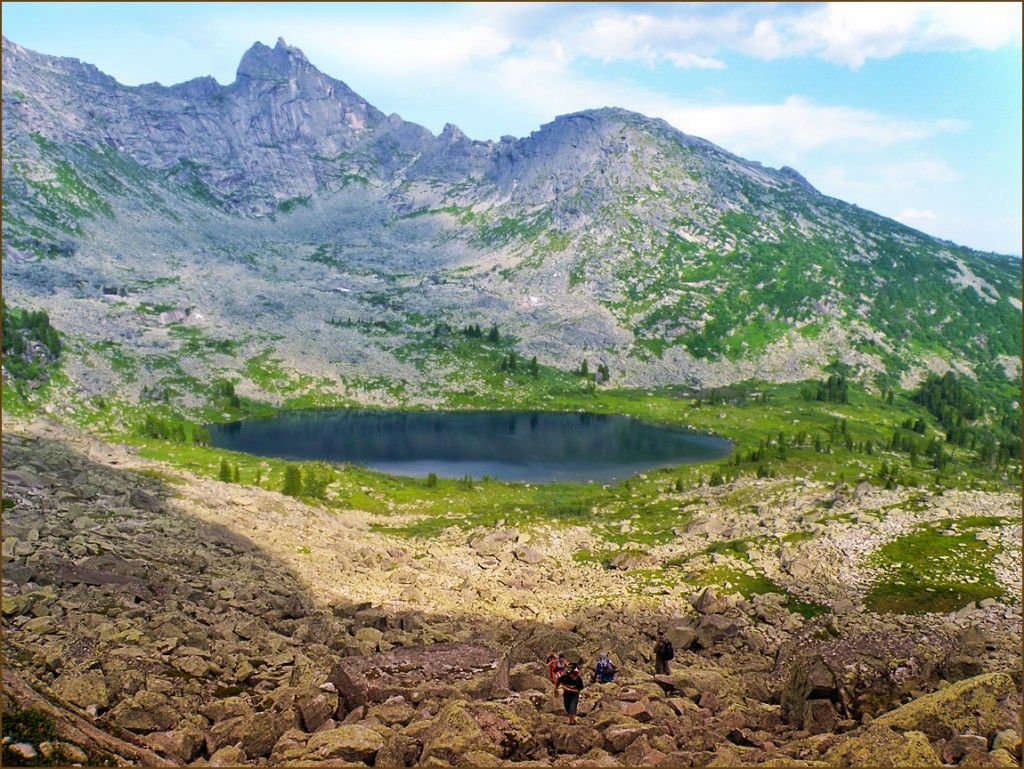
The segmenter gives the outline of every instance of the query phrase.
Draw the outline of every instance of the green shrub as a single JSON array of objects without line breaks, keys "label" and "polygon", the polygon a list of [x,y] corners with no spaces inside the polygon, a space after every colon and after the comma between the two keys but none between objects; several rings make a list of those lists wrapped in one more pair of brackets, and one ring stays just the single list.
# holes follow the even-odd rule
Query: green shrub
[{"label": "green shrub", "polygon": [[285,470],[284,478],[282,488],[282,493],[289,496],[298,497],[302,494],[302,473],[299,467],[294,465],[288,465]]}]

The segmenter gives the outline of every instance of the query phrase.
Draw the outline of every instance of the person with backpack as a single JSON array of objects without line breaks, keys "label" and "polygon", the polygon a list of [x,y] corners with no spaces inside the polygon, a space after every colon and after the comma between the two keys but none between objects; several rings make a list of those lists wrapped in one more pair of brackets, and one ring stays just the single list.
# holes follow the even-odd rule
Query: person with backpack
[{"label": "person with backpack", "polygon": [[655,675],[670,675],[670,662],[674,657],[674,649],[672,643],[665,635],[664,630],[658,630],[657,639],[654,650],[656,663],[655,670]]},{"label": "person with backpack", "polygon": [[611,660],[608,651],[600,654],[591,677],[591,683],[609,683],[613,681],[616,671],[615,667]]},{"label": "person with backpack", "polygon": [[556,655],[552,653],[547,660],[547,669],[549,677],[554,687],[554,695],[557,696],[559,688],[559,678],[565,673],[567,665],[565,658],[562,654]]},{"label": "person with backpack", "polygon": [[574,663],[567,672],[559,677],[557,684],[563,689],[563,703],[569,718],[569,724],[575,724],[581,690],[585,685],[584,681],[579,669],[579,663]]}]

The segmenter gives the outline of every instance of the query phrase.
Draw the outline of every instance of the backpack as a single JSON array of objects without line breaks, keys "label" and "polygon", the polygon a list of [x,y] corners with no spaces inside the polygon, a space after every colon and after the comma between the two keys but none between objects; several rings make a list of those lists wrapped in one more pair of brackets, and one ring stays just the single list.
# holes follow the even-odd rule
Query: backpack
[{"label": "backpack", "polygon": [[666,638],[659,643],[659,656],[668,661],[674,660],[674,649],[671,641]]},{"label": "backpack", "polygon": [[602,659],[597,662],[596,671],[599,676],[605,676],[611,673],[613,669],[612,663],[606,659]]}]

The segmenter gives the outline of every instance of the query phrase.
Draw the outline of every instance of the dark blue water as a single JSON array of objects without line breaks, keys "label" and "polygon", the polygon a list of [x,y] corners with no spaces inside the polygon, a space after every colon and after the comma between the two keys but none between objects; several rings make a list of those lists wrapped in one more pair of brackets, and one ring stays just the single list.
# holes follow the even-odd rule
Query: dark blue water
[{"label": "dark blue water", "polygon": [[522,481],[613,481],[652,468],[717,459],[727,454],[732,446],[724,439],[683,429],[649,424],[625,416],[578,413],[530,412],[429,412],[342,410],[285,411],[272,417],[209,426],[213,446],[254,454],[287,459],[353,463],[393,474],[422,477],[433,471],[440,477],[460,478],[465,475]]}]

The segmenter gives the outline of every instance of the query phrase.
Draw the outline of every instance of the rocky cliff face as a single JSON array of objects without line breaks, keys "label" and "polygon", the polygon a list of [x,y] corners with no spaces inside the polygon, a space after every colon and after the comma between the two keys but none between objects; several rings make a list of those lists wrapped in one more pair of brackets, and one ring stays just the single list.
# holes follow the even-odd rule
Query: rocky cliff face
[{"label": "rocky cliff face", "polygon": [[[497,322],[517,339],[517,351],[556,367],[587,357],[610,365],[615,384],[721,384],[749,377],[789,380],[810,376],[835,357],[860,368],[863,378],[912,381],[927,369],[958,368],[978,376],[1017,375],[1020,346],[1020,261],[960,248],[823,195],[792,169],[769,169],[656,120],[615,108],[563,115],[525,138],[475,142],[450,124],[439,135],[377,109],[280,40],[272,49],[257,43],[243,56],[234,82],[224,87],[208,77],[173,86],[124,87],[89,64],[42,55],[3,40],[5,277],[25,302],[49,304],[55,290],[66,301],[87,299],[87,290],[118,279],[112,259],[136,275],[135,297],[152,305],[187,306],[235,331],[259,321],[289,362],[310,373],[342,357],[368,374],[407,381],[418,378],[392,350],[421,343],[425,317],[454,325]],[[139,330],[138,316],[103,310],[117,337],[131,339]],[[349,332],[322,335],[325,321],[352,318]],[[68,319],[95,318],[97,308],[81,305]],[[178,283],[153,285],[170,267]],[[357,332],[360,323],[380,323],[372,336]],[[309,303],[308,295],[327,290],[325,301]],[[259,311],[250,299],[267,297]]]},{"label": "rocky cliff face", "polygon": [[298,49],[286,45],[281,39],[273,49],[257,43],[242,57],[234,83],[224,87],[208,76],[170,87],[154,84],[126,88],[93,67],[71,59],[56,59],[36,54],[5,40],[3,52],[6,126],[13,133],[37,133],[51,140],[114,148],[146,167],[179,179],[192,172],[218,196],[227,209],[252,214],[274,210],[278,201],[336,187],[337,158],[357,145],[366,143],[382,125],[390,132],[403,136],[401,121],[391,121],[342,83],[320,73]]}]

